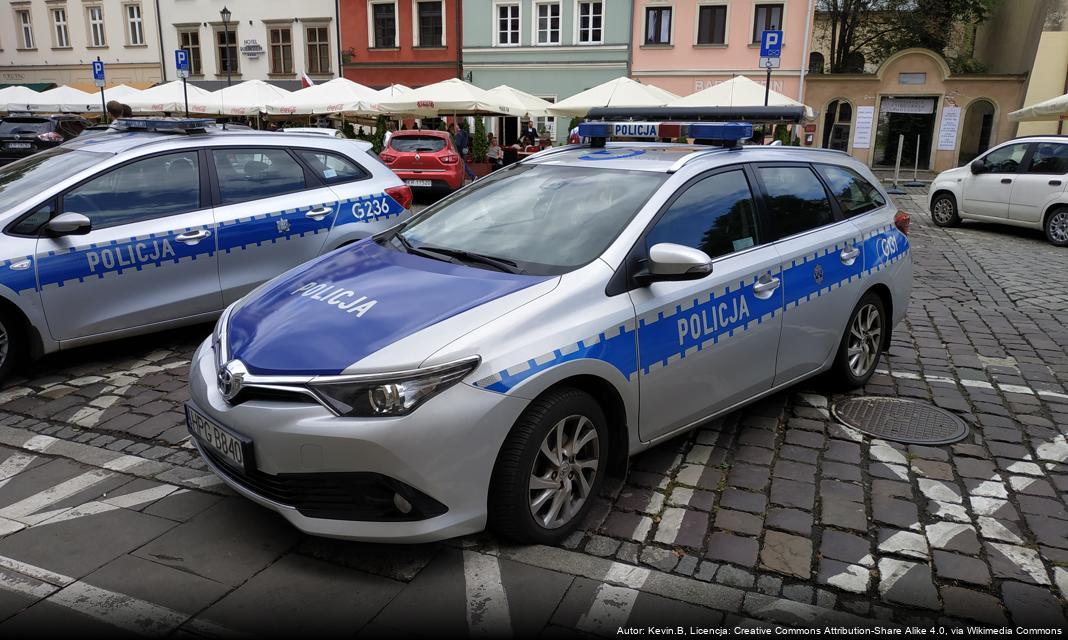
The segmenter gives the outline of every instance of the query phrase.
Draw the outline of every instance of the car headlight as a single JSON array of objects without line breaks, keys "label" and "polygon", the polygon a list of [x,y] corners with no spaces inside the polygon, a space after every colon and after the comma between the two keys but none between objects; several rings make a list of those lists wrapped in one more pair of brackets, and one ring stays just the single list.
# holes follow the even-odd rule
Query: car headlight
[{"label": "car headlight", "polygon": [[407,415],[424,402],[458,382],[478,366],[481,359],[477,356],[460,361],[434,367],[392,374],[325,377],[314,379],[307,384],[309,388],[338,415],[350,417],[391,417]]}]

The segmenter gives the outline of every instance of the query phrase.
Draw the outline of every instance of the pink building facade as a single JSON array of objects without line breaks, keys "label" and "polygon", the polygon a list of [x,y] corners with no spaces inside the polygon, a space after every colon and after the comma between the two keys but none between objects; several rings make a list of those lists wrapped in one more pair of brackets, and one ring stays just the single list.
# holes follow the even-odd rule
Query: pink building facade
[{"label": "pink building facade", "polygon": [[766,70],[760,66],[759,53],[760,34],[764,30],[784,30],[780,67],[772,72],[771,89],[803,102],[804,76],[807,72],[815,0],[634,0],[631,75],[642,82],[656,85],[679,95],[687,95],[725,81],[736,75],[744,75],[762,84],[766,81]]}]

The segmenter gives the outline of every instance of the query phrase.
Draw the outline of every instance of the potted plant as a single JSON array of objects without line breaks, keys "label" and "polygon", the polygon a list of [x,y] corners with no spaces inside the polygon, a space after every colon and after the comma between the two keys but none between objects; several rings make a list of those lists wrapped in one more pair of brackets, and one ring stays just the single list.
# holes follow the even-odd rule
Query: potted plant
[{"label": "potted plant", "polygon": [[471,141],[471,150],[473,161],[468,165],[476,176],[481,177],[489,174],[492,169],[492,164],[488,162],[486,156],[488,147],[488,143],[483,118],[479,116],[475,118],[475,129]]}]

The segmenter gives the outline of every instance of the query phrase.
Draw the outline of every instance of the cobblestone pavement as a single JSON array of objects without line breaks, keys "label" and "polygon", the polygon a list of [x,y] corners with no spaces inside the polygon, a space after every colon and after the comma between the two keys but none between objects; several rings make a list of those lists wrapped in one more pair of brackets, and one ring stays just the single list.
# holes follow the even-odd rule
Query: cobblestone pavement
[{"label": "cobblestone pavement", "polygon": [[973,427],[969,438],[946,447],[905,446],[870,438],[830,420],[829,407],[838,397],[818,380],[775,396],[634,458],[630,473],[597,502],[582,530],[558,548],[509,546],[484,535],[441,544],[403,547],[341,543],[302,536],[277,517],[224,490],[189,448],[182,415],[188,361],[206,326],[92,347],[46,358],[0,390],[0,635],[50,630],[221,635],[233,630],[251,632],[496,634],[576,631],[613,636],[619,625],[862,624],[869,621],[928,626],[972,622],[1064,627],[1068,578],[1068,304],[1068,252],[1047,246],[1039,234],[981,224],[946,231],[931,226],[920,190],[898,199],[915,216],[911,235],[916,272],[912,305],[880,370],[862,393],[923,399],[957,413]]}]

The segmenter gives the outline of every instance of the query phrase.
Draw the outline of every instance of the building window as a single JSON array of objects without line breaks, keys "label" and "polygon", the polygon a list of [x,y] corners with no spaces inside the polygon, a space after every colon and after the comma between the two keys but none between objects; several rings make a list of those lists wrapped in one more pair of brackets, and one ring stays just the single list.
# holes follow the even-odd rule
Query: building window
[{"label": "building window", "polygon": [[783,4],[765,4],[755,6],[755,15],[754,20],[752,42],[757,43],[761,42],[761,35],[763,31],[782,29]]},{"label": "building window", "polygon": [[70,43],[67,18],[65,8],[53,8],[51,12],[53,24],[54,44],[55,48],[70,48]]},{"label": "building window", "polygon": [[235,30],[218,27],[215,34],[216,40],[217,66],[219,75],[224,75],[228,73],[235,74],[239,73],[239,66],[237,40],[237,35]]},{"label": "building window", "polygon": [[392,2],[387,3],[372,3],[372,38],[371,47],[376,48],[393,48],[397,46],[397,32],[396,5]]},{"label": "building window", "polygon": [[129,4],[125,6],[127,27],[127,37],[129,45],[138,46],[145,44],[143,26],[142,9],[140,4]]},{"label": "building window", "polygon": [[416,2],[416,14],[417,22],[416,37],[417,35],[416,46],[425,47],[443,47],[443,3],[439,1]]},{"label": "building window", "polygon": [[106,39],[105,25],[104,23],[102,6],[88,6],[87,12],[90,40],[91,47],[103,47],[107,46]]},{"label": "building window", "polygon": [[307,60],[308,74],[330,74],[330,47],[329,30],[327,26],[306,26]]},{"label": "building window", "polygon": [[23,10],[21,9],[15,11],[16,18],[19,25],[21,37],[21,44],[23,49],[35,49],[35,43],[30,11],[27,9]]},{"label": "building window", "polygon": [[671,31],[672,7],[665,7],[658,6],[654,7],[646,7],[646,31],[645,44],[650,45],[667,45],[671,43]]},{"label": "building window", "polygon": [[189,71],[190,75],[202,75],[202,66],[200,42],[198,31],[180,31],[179,36],[180,48],[187,52],[189,63]]},{"label": "building window", "polygon": [[808,72],[811,74],[820,74],[824,73],[825,63],[825,59],[823,54],[819,52],[811,52],[809,58]]},{"label": "building window", "polygon": [[520,4],[502,4],[497,6],[497,44],[509,46],[520,44]]},{"label": "building window", "polygon": [[926,84],[926,72],[903,72],[899,74],[899,84],[904,85],[922,85]]},{"label": "building window", "polygon": [[[543,117],[539,116],[534,119],[534,126],[539,133],[544,132],[552,140],[556,140],[556,118],[551,116]],[[551,103],[556,101],[556,97],[539,96],[543,99]],[[539,141],[535,140],[533,144],[537,145]]]},{"label": "building window", "polygon": [[604,3],[600,1],[594,2],[578,2],[578,44],[603,44],[603,31]]},{"label": "building window", "polygon": [[708,45],[721,45],[726,43],[727,5],[704,5],[699,7],[698,22],[697,44]]},{"label": "building window", "polygon": [[560,12],[561,7],[559,3],[540,3],[535,5],[536,9],[536,44],[541,45],[556,45],[560,44],[560,23],[561,19]]},{"label": "building window", "polygon": [[268,28],[270,64],[270,74],[290,74],[294,73],[293,64],[292,37],[292,28],[288,27],[272,27]]},{"label": "building window", "polygon": [[825,112],[822,144],[823,148],[834,149],[848,152],[852,118],[852,105],[844,100],[835,100],[829,103]]}]

